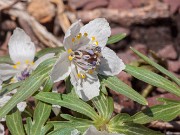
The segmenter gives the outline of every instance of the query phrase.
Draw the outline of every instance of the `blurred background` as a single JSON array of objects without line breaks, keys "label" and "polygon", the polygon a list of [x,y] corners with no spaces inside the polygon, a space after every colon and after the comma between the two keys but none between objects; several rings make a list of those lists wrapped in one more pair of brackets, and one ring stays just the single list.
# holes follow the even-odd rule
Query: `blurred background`
[{"label": "blurred background", "polygon": [[[102,17],[107,19],[112,29],[112,35],[120,33],[126,33],[127,37],[115,44],[109,45],[107,46],[115,51],[120,58],[127,64],[132,64],[138,66],[143,66],[155,72],[157,71],[139,59],[129,48],[131,46],[133,47],[142,53],[150,57],[176,75],[180,78],[180,60],[179,56],[180,52],[180,0],[0,0],[0,56],[8,55],[8,42],[13,30],[17,27],[19,27],[25,30],[35,44],[38,51],[47,47],[57,47],[62,45],[64,34],[72,23],[80,19],[81,19],[82,25],[87,23],[95,18]],[[157,104],[156,97],[166,97],[180,100],[180,98],[166,92],[163,89],[155,88],[142,82],[137,80],[124,72],[118,75],[119,79],[131,86],[147,98],[150,106]],[[112,95],[115,101],[115,113],[126,112],[130,114],[134,114],[141,109],[141,106],[121,95],[110,91],[109,95]],[[169,135],[174,134],[180,135],[180,119],[178,118],[173,121],[168,123],[158,122],[152,123],[147,126],[165,132]],[[62,82],[58,84],[60,93],[64,91],[64,83]]]}]

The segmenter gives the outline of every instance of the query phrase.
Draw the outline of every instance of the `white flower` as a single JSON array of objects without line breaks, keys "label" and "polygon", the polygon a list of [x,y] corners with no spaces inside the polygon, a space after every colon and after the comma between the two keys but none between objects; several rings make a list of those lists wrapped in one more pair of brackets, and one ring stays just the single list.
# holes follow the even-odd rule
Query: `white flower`
[{"label": "white flower", "polygon": [[34,43],[32,42],[31,41],[30,37],[21,29],[20,28],[16,28],[13,33],[13,34],[10,39],[8,44],[9,48],[9,54],[11,59],[14,64],[15,65],[5,64],[0,64],[0,75],[2,80],[4,81],[9,79],[13,77],[12,82],[16,82],[18,81],[25,80],[38,65],[45,60],[54,56],[54,54],[53,53],[47,54],[43,56],[36,61],[34,63],[35,52],[36,52]]},{"label": "white flower", "polygon": [[[109,133],[105,131],[98,131],[94,126],[90,126],[83,134],[84,135],[123,135],[125,134],[113,133]],[[74,130],[73,131],[72,130],[71,135],[80,135],[80,131],[79,133],[77,129]]]},{"label": "white flower", "polygon": [[0,135],[5,135],[5,132],[4,125],[0,123]]},{"label": "white flower", "polygon": [[[0,64],[0,89],[1,91],[1,87],[2,81],[5,81],[11,78],[11,83],[21,81],[26,79],[30,75],[33,70],[35,70],[38,65],[45,60],[53,57],[54,55],[54,53],[50,53],[43,56],[36,61],[34,63],[35,51],[35,46],[33,42],[31,42],[31,40],[29,36],[21,29],[20,28],[16,28],[13,33],[9,41],[8,47],[9,45],[9,54],[11,59],[14,64],[15,65],[5,64]],[[0,108],[5,105],[16,92],[16,89],[4,95],[0,95]],[[24,111],[25,107],[27,106],[26,103],[27,102],[21,102],[17,104],[17,107],[21,112]]]},{"label": "white flower", "polygon": [[79,96],[81,98],[86,101],[91,99],[94,97],[99,95],[99,91],[100,83],[97,75],[98,73],[104,75],[110,75],[110,76],[119,74],[125,67],[125,66],[121,59],[110,49],[105,46],[107,42],[109,35],[110,37],[111,31],[108,22],[103,18],[97,18],[81,28],[79,22],[79,21],[71,25],[71,26],[65,35],[64,42],[63,42],[66,52],[64,52],[55,64],[52,71],[51,75],[52,81],[57,82],[63,80],[70,75],[72,84],[75,88],[76,92]]}]

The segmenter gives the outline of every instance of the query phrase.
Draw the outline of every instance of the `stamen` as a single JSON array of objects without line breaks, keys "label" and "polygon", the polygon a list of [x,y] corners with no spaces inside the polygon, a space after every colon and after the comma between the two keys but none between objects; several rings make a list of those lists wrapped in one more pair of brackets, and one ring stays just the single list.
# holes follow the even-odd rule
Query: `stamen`
[{"label": "stamen", "polygon": [[75,38],[72,38],[72,42],[75,42]]},{"label": "stamen", "polygon": [[17,65],[13,65],[13,68],[16,69],[17,69]]},{"label": "stamen", "polygon": [[82,35],[80,32],[77,36],[77,39],[79,39],[83,36]]},{"label": "stamen", "polygon": [[22,63],[20,62],[16,62],[16,65],[20,65]]},{"label": "stamen", "polygon": [[13,83],[15,82],[15,78],[12,78],[10,82]]},{"label": "stamen", "polygon": [[98,42],[98,41],[94,42],[94,43],[97,47],[99,43]]},{"label": "stamen", "polygon": [[25,63],[28,64],[29,64],[30,61],[29,60],[25,60]]},{"label": "stamen", "polygon": [[94,70],[90,69],[88,71],[89,74],[93,74]]},{"label": "stamen", "polygon": [[94,36],[90,38],[92,39],[90,40],[95,41],[96,38]]},{"label": "stamen", "polygon": [[85,74],[81,74],[81,78],[84,79],[86,78],[86,75]]},{"label": "stamen", "polygon": [[79,73],[77,74],[78,78],[81,78],[81,74]]},{"label": "stamen", "polygon": [[36,63],[32,62],[31,61],[31,65],[34,65]]},{"label": "stamen", "polygon": [[72,49],[68,49],[68,54],[69,54],[73,52]]},{"label": "stamen", "polygon": [[85,32],[84,35],[86,37],[89,35]]},{"label": "stamen", "polygon": [[71,62],[72,61],[74,57],[70,55],[69,54],[68,58]]}]

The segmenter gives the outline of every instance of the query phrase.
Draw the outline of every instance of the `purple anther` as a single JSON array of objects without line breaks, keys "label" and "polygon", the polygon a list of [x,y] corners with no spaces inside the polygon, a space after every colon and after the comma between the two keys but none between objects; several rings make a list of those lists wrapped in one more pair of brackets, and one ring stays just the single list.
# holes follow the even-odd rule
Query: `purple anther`
[{"label": "purple anther", "polygon": [[90,55],[94,55],[94,54],[93,50],[87,50],[87,51]]},{"label": "purple anther", "polygon": [[92,61],[91,65],[92,64],[94,66],[96,66],[96,61]]},{"label": "purple anther", "polygon": [[83,59],[86,60],[90,59],[90,56],[88,55],[83,55]]}]

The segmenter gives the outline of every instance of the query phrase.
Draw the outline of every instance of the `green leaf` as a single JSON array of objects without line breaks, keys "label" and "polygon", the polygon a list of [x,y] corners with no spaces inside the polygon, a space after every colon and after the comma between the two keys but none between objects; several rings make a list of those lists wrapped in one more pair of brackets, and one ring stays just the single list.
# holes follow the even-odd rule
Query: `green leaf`
[{"label": "green leaf", "polygon": [[179,79],[174,75],[163,67],[153,61],[141,53],[136,50],[132,48],[131,48],[137,55],[149,64],[156,68],[157,69],[161,72],[166,75],[173,80],[179,85],[180,85],[180,79]]},{"label": "green leaf", "polygon": [[125,113],[120,113],[122,114],[118,114],[111,119],[108,124],[111,125],[115,126],[116,125],[120,125],[124,123],[124,122],[128,122],[132,121],[132,119],[130,115]]},{"label": "green leaf", "polygon": [[59,105],[70,109],[74,111],[78,112],[87,116],[94,120],[100,119],[98,115],[92,107],[88,104],[77,98],[72,97],[74,96],[68,95],[55,93],[47,92],[41,92],[35,96],[35,98],[44,102],[51,103],[49,104],[55,105]]},{"label": "green leaf", "polygon": [[53,128],[53,125],[50,123],[47,124],[42,128],[41,133],[40,135],[46,135],[48,132],[49,131]]},{"label": "green leaf", "polygon": [[46,81],[44,86],[43,89],[44,92],[48,92],[51,91],[52,87],[53,87],[53,83],[51,79],[49,77]]},{"label": "green leaf", "polygon": [[22,82],[13,83],[5,86],[4,85],[0,93],[0,96],[2,96],[7,93],[15,89],[21,85],[22,85],[24,81],[20,81]]},{"label": "green leaf", "polygon": [[133,89],[126,84],[124,83],[116,77],[109,77],[100,75],[99,78],[101,79],[101,83],[111,89],[119,93],[124,95],[133,100],[143,105],[147,105],[147,102],[145,98],[143,97]]},{"label": "green leaf", "polygon": [[117,34],[108,38],[107,44],[113,44],[121,40],[126,37],[126,34],[124,33],[119,33],[121,34]]},{"label": "green leaf", "polygon": [[39,135],[41,132],[42,128],[49,117],[51,110],[51,105],[44,103],[39,101],[36,107],[33,118],[33,122],[32,127],[30,133],[30,134],[35,135]]},{"label": "green leaf", "polygon": [[12,60],[11,60],[9,55],[5,56],[1,56],[0,59],[0,63],[2,63],[13,64]]},{"label": "green leaf", "polygon": [[152,121],[157,120],[170,121],[177,117],[180,113],[180,102],[178,101],[170,101],[166,100],[166,103],[162,105],[156,105],[152,107],[148,108],[145,109],[140,112],[139,112],[133,116],[134,119],[133,120],[135,123],[144,124],[148,123]]},{"label": "green leaf", "polygon": [[80,122],[89,124],[93,124],[93,121],[87,119],[77,118],[72,116],[68,114],[61,114],[61,117],[72,122]]},{"label": "green leaf", "polygon": [[57,47],[55,48],[46,48],[36,53],[36,58],[39,58],[46,54],[51,53],[56,53],[54,54],[59,53],[65,52],[64,51],[64,47]]},{"label": "green leaf", "polygon": [[24,125],[25,129],[27,135],[30,135],[30,130],[32,126],[32,121],[31,117],[27,117],[26,120],[26,124]]},{"label": "green leaf", "polygon": [[179,96],[180,96],[180,88],[175,84],[161,76],[149,70],[138,67],[130,66],[131,65],[126,65],[126,67],[125,71],[127,72],[136,78],[145,82],[152,85],[166,90]]},{"label": "green leaf", "polygon": [[16,108],[15,108],[8,114],[7,114],[6,118],[6,122],[7,126],[10,131],[12,135],[25,135],[24,129],[23,127],[21,115],[18,109]]},{"label": "green leaf", "polygon": [[77,122],[73,121],[75,122],[65,121],[60,121],[56,122],[57,121],[53,122],[48,122],[52,124],[53,124],[54,128],[54,130],[68,128],[75,128],[76,129],[82,133],[87,130],[88,127],[89,129],[90,125],[91,124],[81,122]]},{"label": "green leaf", "polygon": [[58,129],[53,131],[48,134],[49,135],[71,135],[71,131],[76,130],[74,128],[68,127],[70,128]]},{"label": "green leaf", "polygon": [[104,119],[102,120],[109,120],[111,118],[114,108],[113,99],[110,97],[105,96],[102,92],[98,97],[93,98],[93,99],[92,101],[98,112],[101,117],[102,118]]},{"label": "green leaf", "polygon": [[0,110],[0,118],[4,117],[6,114],[20,102],[26,99],[35,93],[42,85],[49,76],[49,73],[55,61],[55,59],[49,59],[40,64],[38,67],[29,78],[26,79],[22,85],[18,88],[16,93]]},{"label": "green leaf", "polygon": [[123,123],[122,125],[118,125],[110,127],[108,127],[109,131],[112,132],[116,132],[127,135],[163,135],[162,133],[151,130],[147,128],[142,125],[133,123]]}]

